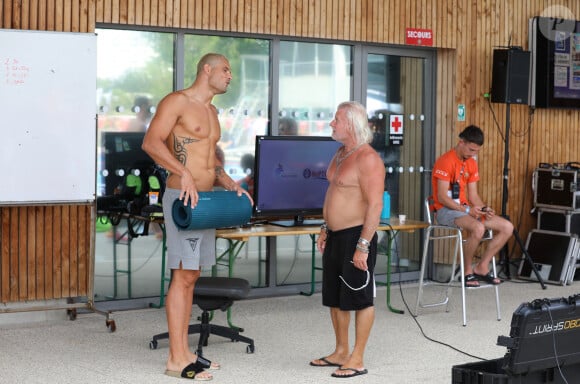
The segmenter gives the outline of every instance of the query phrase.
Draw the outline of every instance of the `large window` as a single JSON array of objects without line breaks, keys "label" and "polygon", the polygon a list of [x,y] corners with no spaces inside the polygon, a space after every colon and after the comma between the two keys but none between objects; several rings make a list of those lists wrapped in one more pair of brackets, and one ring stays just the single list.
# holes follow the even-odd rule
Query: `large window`
[{"label": "large window", "polygon": [[[207,52],[218,52],[228,57],[234,77],[227,92],[214,98],[213,103],[218,109],[222,135],[219,145],[224,154],[226,171],[235,180],[243,180],[253,169],[253,159],[256,135],[267,134],[269,121],[270,63],[270,41],[261,39],[239,38],[164,32],[136,31],[102,28],[96,31],[98,35],[97,92],[98,130],[98,187],[97,196],[102,197],[123,193],[132,180],[132,163],[143,160],[144,155],[140,147],[143,136],[156,110],[156,106],[163,97],[174,90],[190,86],[195,79],[198,61]],[[128,222],[122,221],[114,227],[106,217],[100,217],[97,223],[95,258],[95,294],[98,299],[154,296],[159,294],[159,284],[147,281],[158,281],[161,267],[161,232],[152,224],[149,236],[130,237]],[[131,200],[121,200],[121,204],[128,204]]]},{"label": "large window", "polygon": [[330,136],[329,122],[333,117],[337,105],[341,102],[351,99],[352,89],[352,59],[351,46],[344,45],[286,41],[280,41],[279,81],[278,92],[279,107],[279,114],[278,133],[282,135],[315,135]]},{"label": "large window", "polygon": [[[120,189],[124,179],[105,167],[107,154],[118,149],[135,151],[123,159],[136,157],[142,138],[160,100],[172,91],[189,87],[195,81],[198,60],[207,52],[223,53],[231,63],[233,79],[227,92],[214,98],[223,135],[218,144],[223,151],[226,172],[250,190],[256,135],[280,135],[331,136],[330,124],[339,103],[350,99],[366,103],[370,123],[376,130],[373,145],[383,158],[389,171],[387,179],[393,202],[393,214],[404,212],[411,218],[420,218],[417,208],[420,195],[428,184],[420,173],[412,171],[430,163],[431,154],[426,150],[432,128],[432,56],[423,51],[390,47],[320,41],[293,41],[288,38],[211,35],[179,30],[140,31],[98,28],[97,101],[99,145],[98,152],[97,196],[107,196]],[[140,236],[129,241],[127,224],[122,222],[114,228],[109,223],[97,222],[95,255],[95,297],[99,299],[158,296],[161,265],[162,232],[150,227],[150,236]],[[275,239],[252,238],[239,253],[235,268],[236,275],[248,279],[253,287],[276,288],[283,285],[310,284],[313,251],[319,265],[321,255],[313,249],[310,236],[281,236]],[[397,146],[389,144],[387,132],[388,116],[396,113],[405,123],[404,140]],[[403,257],[398,253],[419,254],[409,245],[418,241],[410,239],[395,245],[394,260]],[[400,261],[400,272],[415,271],[414,258]],[[227,250],[225,240],[217,240],[218,254]],[[384,273],[385,261],[377,263],[377,273]],[[227,268],[217,265],[217,274],[228,274]],[[109,140],[112,135],[124,135],[124,140]],[[321,281],[321,273],[316,273],[316,281]]]},{"label": "large window", "polygon": [[218,109],[222,132],[222,136],[219,144],[225,155],[225,171],[235,180],[243,179],[250,170],[242,164],[242,159],[245,155],[254,157],[255,135],[262,135],[267,133],[269,117],[268,104],[270,76],[269,66],[270,58],[270,42],[266,40],[185,34],[184,39],[184,87],[189,86],[195,79],[197,62],[206,52],[218,52],[224,54],[229,60],[232,70],[233,79],[226,93],[215,97],[214,104]]},{"label": "large window", "polygon": [[157,104],[163,96],[173,89],[174,66],[173,61],[173,34],[136,31],[125,31],[97,29],[97,103],[98,117],[97,196],[107,195],[116,188],[120,179],[115,176],[116,169],[106,169],[113,164],[104,164],[107,153],[104,141],[106,136],[112,137],[114,132],[136,132],[132,136],[137,137],[146,131]]}]

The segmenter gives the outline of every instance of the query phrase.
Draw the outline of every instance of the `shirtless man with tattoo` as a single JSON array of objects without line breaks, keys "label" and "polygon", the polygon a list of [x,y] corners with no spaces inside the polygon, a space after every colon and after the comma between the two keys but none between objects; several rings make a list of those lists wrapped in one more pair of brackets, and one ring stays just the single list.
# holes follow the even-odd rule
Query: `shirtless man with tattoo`
[{"label": "shirtless man with tattoo", "polygon": [[166,309],[169,337],[169,353],[165,371],[166,375],[198,380],[211,380],[213,376],[206,369],[218,369],[219,365],[193,353],[190,349],[188,341],[188,329],[191,313],[194,287],[203,267],[208,267],[215,264],[215,229],[186,231],[178,231],[171,219],[171,206],[176,197],[195,208],[198,202],[198,192],[211,191],[214,185],[237,192],[239,197],[245,193],[252,202],[251,196],[224,172],[223,166],[216,156],[216,150],[221,134],[216,108],[211,104],[215,95],[225,93],[232,77],[229,61],[222,54],[208,53],[198,62],[196,79],[190,87],[169,94],[161,100],[145,136],[142,147],[156,163],[164,167],[169,173],[166,190],[163,197],[163,204],[167,237],[167,265],[172,271],[172,280],[167,294]]}]

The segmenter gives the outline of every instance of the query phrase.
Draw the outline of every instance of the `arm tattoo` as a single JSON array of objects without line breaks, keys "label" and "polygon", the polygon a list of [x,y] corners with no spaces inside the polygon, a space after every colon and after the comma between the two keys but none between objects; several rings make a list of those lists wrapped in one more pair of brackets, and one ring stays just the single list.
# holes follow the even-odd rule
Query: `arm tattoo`
[{"label": "arm tattoo", "polygon": [[218,179],[224,174],[224,170],[222,166],[217,166],[216,165],[215,170],[216,179]]},{"label": "arm tattoo", "polygon": [[174,154],[177,160],[181,162],[184,166],[186,164],[187,156],[187,152],[184,147],[188,144],[199,141],[200,140],[192,138],[184,137],[180,137],[174,136]]}]

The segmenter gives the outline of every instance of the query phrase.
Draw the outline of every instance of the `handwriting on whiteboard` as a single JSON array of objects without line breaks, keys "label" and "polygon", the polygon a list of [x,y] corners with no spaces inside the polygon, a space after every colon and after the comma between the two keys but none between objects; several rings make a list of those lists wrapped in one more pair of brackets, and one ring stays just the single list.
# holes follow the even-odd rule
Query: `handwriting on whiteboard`
[{"label": "handwriting on whiteboard", "polygon": [[2,58],[2,65],[0,69],[3,72],[2,77],[2,82],[6,85],[16,86],[25,84],[30,74],[30,67],[19,61],[21,60],[14,58]]}]

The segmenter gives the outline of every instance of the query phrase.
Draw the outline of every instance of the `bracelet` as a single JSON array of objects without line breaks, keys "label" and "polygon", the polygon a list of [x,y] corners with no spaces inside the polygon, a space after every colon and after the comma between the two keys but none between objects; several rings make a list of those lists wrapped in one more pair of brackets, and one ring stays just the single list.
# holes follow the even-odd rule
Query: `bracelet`
[{"label": "bracelet", "polygon": [[364,253],[369,253],[369,248],[365,247],[361,247],[361,246],[357,244],[356,247],[356,249]]},{"label": "bracelet", "polygon": [[323,223],[320,227],[320,229],[324,231],[326,233],[328,233],[328,228],[326,223]]},{"label": "bracelet", "polygon": [[367,240],[361,237],[360,239],[359,237],[358,243],[359,243],[368,248],[370,246],[370,242]]}]

